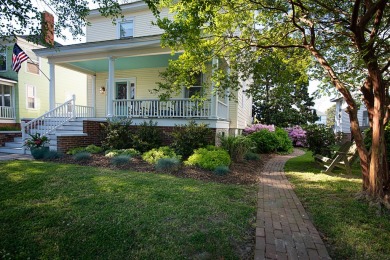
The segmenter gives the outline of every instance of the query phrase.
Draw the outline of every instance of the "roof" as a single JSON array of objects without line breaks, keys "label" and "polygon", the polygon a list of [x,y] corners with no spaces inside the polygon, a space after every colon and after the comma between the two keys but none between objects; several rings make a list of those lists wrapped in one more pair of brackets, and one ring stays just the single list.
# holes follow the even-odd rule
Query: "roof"
[{"label": "roof", "polygon": [[1,76],[0,77],[0,81],[3,81],[11,83],[17,83],[17,81],[13,79]]},{"label": "roof", "polygon": [[329,100],[332,102],[336,102],[339,101],[343,99],[343,97],[335,97]]},{"label": "roof", "polygon": [[[41,41],[42,40],[41,35],[19,35],[16,37],[21,38],[29,42],[36,43],[39,45],[44,46]],[[55,41],[54,43],[54,47],[59,47],[64,46],[58,42]]]},{"label": "roof", "polygon": [[154,35],[150,36],[110,40],[91,42],[74,44],[61,46],[54,48],[50,48],[34,49],[33,51],[39,56],[44,58],[51,57],[57,57],[64,56],[70,54],[74,55],[81,54],[93,54],[110,51],[111,52],[122,50],[138,48],[142,48],[146,46],[160,46],[161,35]]}]

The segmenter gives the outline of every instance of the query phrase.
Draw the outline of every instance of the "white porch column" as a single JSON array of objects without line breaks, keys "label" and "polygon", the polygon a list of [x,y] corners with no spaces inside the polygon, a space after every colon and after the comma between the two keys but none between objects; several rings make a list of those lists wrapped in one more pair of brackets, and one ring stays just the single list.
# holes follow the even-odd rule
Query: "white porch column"
[{"label": "white porch column", "polygon": [[115,58],[111,56],[111,57],[108,58],[109,63],[108,74],[107,97],[107,117],[113,117],[113,96],[115,80]]},{"label": "white porch column", "polygon": [[91,76],[92,80],[92,94],[91,92],[92,97],[92,101],[93,113],[93,117],[96,117],[96,75],[93,75]]},{"label": "white porch column", "polygon": [[49,86],[49,110],[51,110],[55,108],[55,65],[53,62],[49,62],[49,73],[50,77]]},{"label": "white porch column", "polygon": [[[216,92],[212,95],[211,100],[211,117],[213,118],[217,118],[218,116],[218,96],[217,92]],[[218,60],[217,58],[213,58],[212,61],[212,76],[214,73],[216,68],[218,68]],[[215,83],[212,83],[212,92],[214,92],[215,90]]]}]

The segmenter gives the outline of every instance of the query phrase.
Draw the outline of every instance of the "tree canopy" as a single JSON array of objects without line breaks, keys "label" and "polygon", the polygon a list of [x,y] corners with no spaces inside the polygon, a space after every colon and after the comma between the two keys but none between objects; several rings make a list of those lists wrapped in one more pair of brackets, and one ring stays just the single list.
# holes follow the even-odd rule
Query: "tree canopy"
[{"label": "tree canopy", "polygon": [[[363,191],[370,196],[390,204],[390,180],[386,158],[386,148],[384,144],[384,124],[388,121],[390,48],[390,8],[388,0],[367,1],[305,0],[274,1],[264,0],[145,0],[157,18],[157,23],[165,32],[162,37],[162,44],[170,47],[175,51],[185,51],[178,60],[171,63],[169,70],[170,76],[165,78],[165,83],[160,84],[160,89],[168,91],[180,86],[193,71],[204,71],[208,63],[215,59],[224,59],[231,70],[214,67],[213,82],[214,91],[227,87],[236,88],[251,77],[249,68],[269,49],[302,49],[316,61],[312,69],[316,72],[313,76],[336,89],[346,101],[351,123],[351,129],[358,148],[363,180]],[[358,107],[354,93],[358,93],[368,110],[372,131],[373,142],[370,153],[364,146],[357,115]],[[174,19],[159,17],[160,9],[167,7],[174,15]]]},{"label": "tree canopy", "polygon": [[318,119],[313,109],[314,104],[313,97],[309,96],[308,89],[309,82],[308,73],[308,67],[311,61],[299,50],[301,53],[298,58],[292,58],[293,54],[290,52],[274,50],[263,54],[256,63],[252,64],[253,72],[253,80],[250,84],[250,89],[247,91],[253,96],[253,114],[258,121],[267,124],[272,124],[283,127],[313,123]]},{"label": "tree canopy", "polygon": [[[13,41],[18,35],[29,35],[28,40],[32,42],[47,45],[43,38],[35,36],[41,34],[41,10],[37,7],[38,3],[46,6],[47,10],[57,16],[54,28],[56,36],[66,40],[65,31],[69,31],[74,38],[84,35],[83,30],[87,24],[86,18],[90,11],[89,6],[89,2],[81,0],[76,1],[72,0],[40,0],[36,1],[28,0],[21,0],[11,1],[7,0],[1,1],[0,6],[1,10],[0,13],[1,17],[0,22],[0,36],[2,41],[6,42]],[[100,12],[103,16],[107,17],[118,18],[121,14],[120,4],[115,0],[93,0],[92,3],[97,5]]]}]

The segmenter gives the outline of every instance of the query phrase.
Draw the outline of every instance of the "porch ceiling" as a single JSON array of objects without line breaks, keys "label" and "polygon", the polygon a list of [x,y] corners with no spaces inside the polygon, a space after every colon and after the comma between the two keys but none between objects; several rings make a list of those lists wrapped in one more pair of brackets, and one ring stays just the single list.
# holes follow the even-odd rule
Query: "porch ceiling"
[{"label": "porch ceiling", "polygon": [[[173,56],[169,54],[161,54],[159,55],[143,56],[127,57],[117,58],[115,61],[115,70],[124,70],[146,68],[153,68],[164,67],[168,66],[169,60],[177,59],[179,55],[177,54]],[[95,72],[108,72],[108,58],[93,60],[88,60],[73,62],[69,63],[72,67]]]}]

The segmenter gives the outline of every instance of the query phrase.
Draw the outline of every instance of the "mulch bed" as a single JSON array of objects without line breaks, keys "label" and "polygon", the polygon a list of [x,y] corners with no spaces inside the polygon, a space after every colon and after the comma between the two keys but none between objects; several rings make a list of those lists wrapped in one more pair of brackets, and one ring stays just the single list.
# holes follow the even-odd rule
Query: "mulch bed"
[{"label": "mulch bed", "polygon": [[[206,181],[230,184],[253,184],[258,183],[261,172],[264,165],[273,155],[263,154],[260,160],[256,161],[249,161],[245,160],[242,162],[234,162],[229,166],[230,170],[229,174],[223,176],[219,176],[210,171],[198,168],[199,167],[192,167],[182,166],[178,171],[172,172],[164,172],[182,178],[189,178]],[[85,166],[89,166],[107,168],[115,170],[129,170],[139,172],[152,172],[157,174],[162,172],[157,172],[153,166],[144,161],[140,158],[132,158],[129,164],[118,166],[111,165],[111,159],[99,154],[93,154],[90,160],[82,161],[77,161],[73,159],[73,156],[65,155],[58,159],[53,159],[49,161],[70,164],[76,164]]]}]

